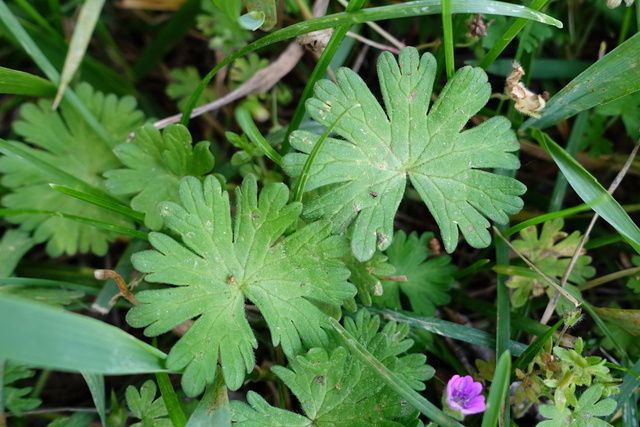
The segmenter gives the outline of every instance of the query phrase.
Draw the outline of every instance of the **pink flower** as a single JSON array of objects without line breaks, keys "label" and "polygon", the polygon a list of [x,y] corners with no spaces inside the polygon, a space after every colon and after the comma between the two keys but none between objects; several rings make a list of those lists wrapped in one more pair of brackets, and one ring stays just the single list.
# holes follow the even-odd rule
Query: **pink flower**
[{"label": "pink flower", "polygon": [[464,415],[477,414],[485,411],[486,407],[484,396],[480,394],[482,390],[482,385],[478,382],[474,382],[471,376],[460,377],[459,375],[454,375],[449,381],[447,386],[446,393],[447,398],[446,402],[450,409],[457,412],[458,411]]}]

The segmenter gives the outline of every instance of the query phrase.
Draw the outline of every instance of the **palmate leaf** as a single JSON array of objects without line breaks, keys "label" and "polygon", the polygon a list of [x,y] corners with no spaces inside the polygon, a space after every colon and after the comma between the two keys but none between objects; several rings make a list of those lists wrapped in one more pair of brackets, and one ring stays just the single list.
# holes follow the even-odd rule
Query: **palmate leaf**
[{"label": "palmate leaf", "polygon": [[150,124],[136,131],[136,137],[130,142],[126,142],[117,146],[113,151],[127,168],[108,171],[103,175],[107,178],[106,186],[112,194],[137,194],[131,201],[131,208],[145,213],[145,225],[153,230],[159,230],[164,225],[156,204],[161,201],[178,201],[178,181],[186,175],[203,176],[212,170],[215,161],[209,149],[209,141],[202,141],[193,146],[190,132],[183,125],[174,125],[167,127],[162,133]]},{"label": "palmate leaf", "polygon": [[406,277],[407,281],[403,282],[393,281],[382,281],[383,292],[381,296],[374,297],[373,302],[395,310],[402,310],[400,292],[408,298],[411,310],[425,316],[433,316],[437,306],[446,304],[450,301],[449,290],[454,279],[453,274],[457,270],[451,263],[450,256],[440,256],[427,260],[433,253],[428,246],[429,239],[433,237],[433,233],[423,233],[420,237],[414,232],[408,236],[402,231],[397,231],[392,242],[386,252],[390,262],[396,269],[394,275]]},{"label": "palmate leaf", "polygon": [[[337,338],[333,337],[325,348],[313,348],[305,354],[292,359],[288,368],[276,366],[271,369],[287,385],[300,401],[304,416],[272,407],[256,393],[250,391],[246,397],[251,406],[239,401],[232,401],[231,405],[237,426],[397,426],[418,425],[417,412],[394,391],[383,383],[372,371],[363,367],[345,348],[340,346]],[[425,356],[416,354],[403,355],[414,342],[405,338],[410,329],[407,324],[387,323],[380,332],[380,318],[371,316],[367,310],[360,310],[356,316],[355,321],[349,318],[345,319],[345,328],[373,354],[384,365],[398,375],[416,390],[424,390],[424,382],[433,376],[434,369],[425,363]]]},{"label": "palmate leaf", "polygon": [[[493,174],[481,169],[488,168],[517,169],[520,163],[512,152],[518,150],[518,142],[508,120],[503,117],[494,117],[474,128],[461,132],[467,121],[487,103],[491,90],[485,72],[478,68],[465,67],[459,70],[443,89],[438,100],[429,108],[436,69],[435,58],[429,54],[419,55],[415,48],[401,50],[398,63],[390,53],[383,53],[378,63],[378,72],[386,113],[362,79],[350,69],[342,68],[336,73],[337,85],[327,80],[319,81],[315,88],[315,97],[307,101],[307,110],[314,119],[327,127],[331,126],[344,140],[328,138],[315,160],[307,184],[306,191],[327,187],[327,191],[306,204],[304,214],[308,219],[327,218],[333,222],[334,231],[341,231],[353,222],[352,250],[359,260],[369,260],[377,247],[382,251],[390,245],[393,235],[393,219],[405,190],[407,178],[418,192],[439,225],[446,251],[451,252],[457,247],[459,230],[473,247],[485,247],[490,243],[489,222],[485,217],[500,223],[507,222],[509,214],[517,213],[523,205],[519,195],[525,192],[525,186],[512,178]],[[298,131],[291,135],[291,146],[303,152],[288,154],[283,161],[283,168],[290,176],[298,176],[319,136],[308,132]]]},{"label": "palmate leaf", "polygon": [[[63,102],[59,111],[52,111],[50,100],[40,100],[38,104],[25,104],[21,109],[21,120],[15,123],[14,131],[23,137],[26,142],[36,145],[37,149],[20,142],[11,143],[45,164],[51,165],[97,189],[105,190],[102,174],[107,170],[120,167],[120,162],[110,147],[98,137],[75,110]],[[3,156],[0,160],[0,172],[4,174],[1,184],[14,191],[2,199],[3,206],[14,209],[30,209],[52,211],[89,218],[133,229],[133,224],[123,216],[70,197],[50,188],[50,183],[74,187],[75,183],[61,182],[28,162],[15,157]],[[44,215],[21,215],[6,218],[12,222],[20,223],[23,230],[33,231],[34,240],[39,243],[47,241],[46,249],[50,256],[89,251],[102,256],[107,252],[109,242],[116,238],[117,234],[63,218]],[[107,95],[94,91],[88,84],[80,84],[75,91],[86,107],[106,129],[116,142],[124,141],[129,133],[142,123],[144,116],[136,107],[135,100],[131,97],[117,98],[114,94]]]},{"label": "palmate leaf", "polygon": [[155,249],[135,254],[132,260],[137,270],[147,273],[146,281],[172,284],[172,288],[140,292],[136,296],[141,305],[133,307],[126,318],[133,327],[146,327],[145,334],[151,336],[159,335],[187,320],[197,317],[193,325],[171,350],[167,360],[167,368],[175,370],[185,369],[181,385],[188,395],[196,395],[215,379],[216,364],[219,358],[226,384],[233,390],[242,385],[246,371],[252,369],[257,342],[244,314],[245,299],[252,301],[260,310],[268,325],[274,345],[281,344],[286,355],[293,356],[302,350],[303,346],[312,347],[326,344],[327,336],[320,326],[328,324],[328,317],[317,305],[339,307],[344,300],[355,296],[355,287],[346,281],[350,273],[339,259],[348,251],[348,243],[344,237],[330,235],[330,225],[324,221],[315,222],[286,237],[281,235],[297,222],[302,206],[298,203],[286,204],[290,193],[284,184],[269,184],[257,196],[257,184],[254,176],[250,174],[236,192],[237,204],[235,220],[232,224],[228,192],[222,191],[220,181],[209,175],[202,184],[196,177],[186,177],[181,181],[179,189],[181,205],[171,202],[160,203],[160,210],[167,227],[182,237],[183,244],[164,234],[153,232],[148,237]]}]

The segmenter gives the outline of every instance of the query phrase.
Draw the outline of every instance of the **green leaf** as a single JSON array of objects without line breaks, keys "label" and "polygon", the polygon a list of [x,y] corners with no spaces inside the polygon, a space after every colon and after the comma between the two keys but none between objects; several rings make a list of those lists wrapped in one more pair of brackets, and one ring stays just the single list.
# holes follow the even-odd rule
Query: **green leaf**
[{"label": "green leaf", "polygon": [[494,376],[492,381],[489,395],[487,401],[486,410],[482,422],[482,427],[493,427],[497,426],[504,407],[506,397],[509,390],[511,373],[511,355],[507,349],[500,357],[497,363]]},{"label": "green leaf", "polygon": [[[191,66],[183,69],[172,69],[171,74],[173,81],[167,86],[166,91],[168,96],[177,101],[177,106],[180,110],[184,109],[192,94],[198,86],[201,80],[201,76],[196,68]],[[216,99],[215,89],[211,88],[206,88],[196,102],[196,106],[200,106]]]},{"label": "green leaf", "polygon": [[453,275],[456,271],[449,256],[439,256],[426,260],[434,254],[429,248],[429,240],[433,237],[433,233],[423,233],[420,237],[415,231],[408,236],[403,231],[397,231],[394,236],[393,242],[386,252],[389,258],[389,263],[396,268],[394,276],[406,276],[406,281],[392,281],[386,280],[382,282],[383,294],[373,299],[375,303],[396,310],[402,310],[400,293],[407,296],[412,311],[425,316],[434,316],[437,307],[446,304],[450,301],[449,290],[454,280]]},{"label": "green leaf", "polygon": [[[50,183],[70,186],[74,189],[80,189],[76,182],[106,192],[102,173],[120,166],[120,162],[112,151],[114,147],[104,143],[73,109],[63,102],[60,112],[51,110],[51,101],[42,100],[37,104],[25,104],[21,109],[21,120],[14,124],[14,131],[23,137],[28,143],[38,146],[37,149],[21,142],[12,143],[16,153],[24,152],[25,156],[15,155],[0,158],[0,171],[4,174],[1,183],[14,191],[2,199],[6,208],[55,211],[65,214],[89,218],[132,229],[134,225],[125,217],[62,194],[50,188]],[[117,233],[102,230],[55,216],[31,215],[22,215],[9,218],[11,222],[20,223],[22,229],[33,232],[34,240],[39,243],[47,241],[47,253],[52,256],[82,252],[92,252],[101,256],[107,252],[109,242],[116,238]],[[78,96],[91,112],[107,130],[113,140],[124,141],[129,133],[142,123],[143,115],[136,108],[135,100],[130,97],[121,98],[96,92],[89,85],[83,84],[76,89]],[[62,182],[63,176],[53,176],[46,172],[46,166],[53,168],[64,168],[65,174],[74,178],[74,182]]]},{"label": "green leaf", "polygon": [[35,243],[28,233],[18,230],[11,229],[5,230],[0,242],[0,258],[2,261],[0,264],[0,278],[8,277],[11,276],[18,263],[27,251],[28,251],[33,247]]},{"label": "green leaf", "polygon": [[18,417],[23,417],[23,411],[35,409],[42,403],[39,398],[27,397],[32,391],[31,387],[18,388],[9,385],[18,380],[34,377],[35,371],[20,364],[14,361],[7,361],[0,359],[0,389],[0,411],[5,408]]},{"label": "green leaf", "polygon": [[68,312],[28,300],[12,296],[2,295],[0,299],[0,311],[4,320],[0,323],[0,358],[5,358],[31,365],[75,372],[84,372],[117,375],[163,371],[165,354],[120,329],[92,318]]},{"label": "green leaf", "polygon": [[[409,425],[396,421],[404,416],[407,421],[416,421],[417,414],[414,408],[404,402],[402,397],[386,384],[372,371],[364,368],[356,358],[352,357],[347,349],[342,346],[334,335],[326,348],[311,348],[306,354],[292,358],[288,368],[276,366],[271,369],[298,398],[306,418],[306,423],[297,415],[294,425],[316,425],[320,426],[355,425],[372,426],[376,425],[393,426]],[[431,378],[434,372],[433,368],[425,364],[425,355],[405,354],[406,350],[413,344],[412,340],[405,339],[409,331],[407,324],[388,323],[380,330],[380,318],[363,309],[358,312],[355,319],[345,318],[345,329],[388,368],[414,389],[421,390],[425,388],[423,382]],[[254,394],[250,401],[251,406],[235,400],[231,403],[237,425],[266,425],[266,420],[273,425],[285,425],[294,416],[261,402],[262,398]]]},{"label": "green leaf", "polygon": [[586,203],[621,234],[636,251],[640,254],[640,229],[620,205],[589,172],[555,142],[545,134],[534,128],[533,135],[551,156],[562,172],[571,186],[581,198]]},{"label": "green leaf", "polygon": [[139,392],[133,385],[126,388],[126,401],[129,408],[135,417],[142,421],[138,423],[132,424],[132,427],[172,427],[171,421],[167,416],[167,412],[162,397],[155,398],[157,390],[156,383],[152,380],[148,380],[141,386]]},{"label": "green leaf", "polygon": [[[334,129],[344,140],[329,138],[317,157],[306,188],[310,190],[328,187],[321,195],[305,204],[304,216],[309,219],[326,218],[332,222],[334,231],[341,231],[351,224],[353,230],[352,251],[361,262],[370,258],[377,248],[384,251],[391,244],[393,236],[393,220],[409,179],[419,193],[439,225],[446,250],[450,252],[457,247],[459,230],[473,247],[486,247],[491,241],[487,217],[498,223],[506,223],[509,215],[519,212],[524,202],[518,196],[526,191],[524,185],[512,178],[493,174],[483,169],[490,168],[517,169],[520,162],[512,152],[518,149],[518,142],[505,117],[495,117],[472,129],[460,132],[470,118],[486,104],[491,91],[486,75],[480,68],[464,67],[449,81],[429,111],[429,107],[436,66],[433,56],[425,53],[420,59],[414,47],[401,50],[398,64],[390,53],[383,53],[377,66],[387,112],[383,110],[363,80],[351,70],[342,67],[336,74],[338,85],[326,80],[317,83],[314,97],[307,101],[308,112],[316,120],[327,127],[336,122]],[[298,176],[307,156],[320,136],[308,132],[298,131],[291,134],[291,145],[302,152],[285,155],[282,166],[289,175]]]},{"label": "green leaf", "polygon": [[[568,267],[571,259],[577,248],[582,237],[579,231],[574,231],[570,236],[565,232],[561,231],[564,225],[564,221],[561,217],[544,222],[540,235],[536,226],[530,226],[520,231],[520,239],[513,240],[513,246],[549,277],[557,281],[561,278]],[[545,293],[552,295],[556,289],[552,287],[535,272],[526,269],[526,275],[520,274],[514,268],[512,277],[507,281],[507,286],[515,290],[510,297],[514,307],[519,307],[525,304],[530,297],[537,297]],[[591,257],[583,255],[587,252],[583,249],[567,280],[571,283],[579,285],[585,283],[587,279],[595,275],[595,269],[590,266]]]},{"label": "green leaf", "polygon": [[51,97],[55,95],[55,85],[48,81],[42,78],[25,72],[9,69],[4,67],[0,67],[0,93],[4,93],[16,95],[22,95],[42,97]]},{"label": "green leaf", "polygon": [[[389,263],[387,257],[380,252],[376,252],[370,260],[363,262],[358,261],[350,251],[343,259],[344,263],[349,269],[351,273],[349,281],[357,287],[357,296],[361,303],[369,307],[372,302],[372,296],[382,294],[383,290],[383,286],[379,277],[384,276],[389,276],[395,272],[394,266]],[[353,301],[353,308],[355,305],[355,301]]]},{"label": "green leaf", "polygon": [[106,186],[112,194],[125,195],[137,194],[131,201],[132,208],[145,213],[145,225],[154,231],[162,228],[163,222],[157,207],[160,201],[178,201],[178,181],[186,175],[203,176],[213,169],[214,159],[209,149],[210,142],[202,141],[193,146],[190,133],[184,126],[174,125],[167,127],[162,133],[150,124],[136,131],[136,137],[130,142],[121,143],[113,151],[127,168],[107,171],[103,174],[107,178]]},{"label": "green leaf", "polygon": [[415,391],[415,387],[407,383],[405,379],[390,370],[347,330],[338,323],[336,319],[331,319],[331,324],[337,334],[340,340],[349,350],[367,369],[371,371],[388,386],[430,419],[443,426],[452,427],[462,426],[447,415],[428,400]]},{"label": "green leaf", "polygon": [[327,324],[327,316],[317,307],[317,303],[339,308],[344,300],[354,296],[356,290],[347,280],[349,273],[339,259],[348,249],[345,237],[329,236],[330,226],[325,222],[315,222],[282,239],[282,234],[297,222],[302,206],[298,203],[287,204],[289,191],[285,185],[276,183],[265,186],[258,198],[256,178],[250,174],[236,191],[237,203],[234,224],[230,216],[229,195],[214,176],[207,177],[203,185],[197,178],[187,177],[180,182],[180,205],[172,202],[160,203],[160,209],[166,226],[180,236],[184,245],[163,233],[150,233],[150,241],[156,249],[135,254],[132,262],[139,271],[147,273],[146,281],[171,284],[177,287],[137,293],[136,298],[142,304],[131,309],[126,318],[133,327],[147,326],[144,333],[149,336],[159,335],[187,320],[198,316],[193,325],[171,350],[167,363],[170,369],[185,370],[181,385],[188,395],[196,395],[215,379],[216,364],[219,357],[227,386],[234,390],[242,385],[246,371],[252,370],[257,342],[244,314],[245,299],[250,300],[259,308],[269,327],[274,345],[281,344],[286,355],[291,356],[302,350],[303,346],[321,346],[327,342],[327,335],[320,327]]},{"label": "green leaf", "polygon": [[231,425],[231,421],[232,415],[229,404],[228,391],[221,375],[217,374],[215,382],[208,387],[200,402],[190,417],[186,427],[227,426]]},{"label": "green leaf", "polygon": [[640,90],[640,64],[637,60],[637,53],[640,49],[640,33],[636,33],[602,58],[574,79],[548,101],[539,119],[529,119],[522,125],[521,129],[531,126],[541,129],[545,128],[587,109],[610,102],[629,94]]},{"label": "green leaf", "polygon": [[572,410],[565,408],[561,411],[554,405],[544,405],[540,406],[540,412],[544,417],[552,419],[538,423],[538,427],[562,427],[569,425],[579,427],[608,427],[612,425],[596,417],[606,416],[612,413],[616,408],[616,402],[612,399],[606,399],[600,400],[603,393],[603,386],[599,385],[595,385],[586,389],[578,401],[578,405]]}]

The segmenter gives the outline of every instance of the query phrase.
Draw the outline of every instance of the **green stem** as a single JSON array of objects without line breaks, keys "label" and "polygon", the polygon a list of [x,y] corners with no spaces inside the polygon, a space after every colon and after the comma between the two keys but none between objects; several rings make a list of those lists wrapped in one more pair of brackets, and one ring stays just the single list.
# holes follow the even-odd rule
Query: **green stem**
[{"label": "green stem", "polygon": [[445,58],[447,79],[451,79],[455,72],[454,51],[454,47],[451,12],[451,0],[443,0],[442,5],[442,13],[441,11],[443,28],[444,40]]}]

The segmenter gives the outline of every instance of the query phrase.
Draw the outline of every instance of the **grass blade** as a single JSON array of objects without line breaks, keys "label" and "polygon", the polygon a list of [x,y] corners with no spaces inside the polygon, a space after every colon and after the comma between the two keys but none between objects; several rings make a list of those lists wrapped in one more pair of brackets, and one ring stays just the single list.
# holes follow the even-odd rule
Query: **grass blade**
[{"label": "grass blade", "polygon": [[57,191],[94,205],[104,208],[111,211],[125,216],[140,224],[144,223],[144,214],[134,210],[125,205],[120,203],[116,203],[111,200],[107,200],[103,198],[94,196],[90,194],[63,186],[55,184],[49,184],[51,188]]},{"label": "grass blade", "polygon": [[0,139],[0,153],[10,156],[23,162],[28,164],[35,169],[51,177],[51,180],[63,185],[74,188],[87,194],[106,200],[110,201],[115,204],[122,204],[119,200],[113,196],[105,192],[66,172],[57,166],[49,163],[37,157],[33,153],[25,144],[17,143],[13,143]]},{"label": "grass blade", "polygon": [[176,394],[168,374],[165,372],[156,372],[156,379],[168,414],[174,427],[184,427],[187,421],[186,417],[179,402]]},{"label": "grass blade", "polygon": [[[388,309],[383,309],[375,307],[366,307],[370,312],[381,315],[385,318],[397,322],[408,323],[411,327],[421,329],[443,336],[492,349],[495,348],[496,342],[495,337],[483,331],[461,325],[436,318],[431,318],[411,315]],[[527,346],[521,343],[514,341],[509,341],[509,351],[514,355],[519,356],[526,350]]]},{"label": "grass blade", "polygon": [[344,344],[355,357],[366,367],[371,370],[390,387],[403,397],[424,415],[441,426],[461,427],[462,425],[449,417],[433,404],[419,394],[376,359],[371,353],[354,338],[333,318],[329,318],[330,323]]},{"label": "grass blade", "polygon": [[510,382],[511,372],[511,354],[507,351],[500,356],[497,364],[489,395],[487,400],[487,404],[481,427],[497,427],[503,404],[505,404]]},{"label": "grass blade", "polygon": [[53,109],[56,109],[65,91],[83,59],[89,42],[92,36],[97,21],[101,13],[105,0],[86,0],[82,6],[75,29],[72,36],[68,52],[63,69],[57,93],[53,105]]},{"label": "grass blade", "polygon": [[74,215],[67,214],[56,211],[33,210],[29,209],[8,209],[0,208],[0,217],[8,216],[27,215],[46,215],[55,216],[72,220],[99,228],[120,234],[144,240],[148,240],[148,233],[126,227]]},{"label": "grass blade", "polygon": [[235,112],[236,121],[242,130],[253,143],[261,149],[262,153],[277,165],[280,165],[282,157],[266,140],[260,132],[254,122],[249,111],[241,106],[236,109]]},{"label": "grass blade", "polygon": [[0,68],[0,93],[41,97],[51,97],[55,95],[55,85],[40,77],[28,73],[1,67]]},{"label": "grass blade", "polygon": [[621,44],[595,63],[573,80],[548,101],[539,119],[530,118],[522,125],[521,129],[531,126],[540,129],[548,127],[558,122],[597,105],[604,104],[636,91],[640,90],[640,63],[637,59],[640,51],[640,32],[636,34]]},{"label": "grass blade", "polygon": [[65,311],[26,299],[4,295],[0,298],[0,311],[4,320],[0,323],[0,357],[35,366],[74,372],[84,372],[108,375],[118,375],[157,372],[165,371],[164,362],[167,355],[118,328],[89,317]]},{"label": "grass blade", "polygon": [[103,375],[83,372],[82,375],[86,382],[92,396],[92,398],[103,427],[106,426],[106,407],[105,384]]},{"label": "grass blade", "polygon": [[582,167],[579,163],[549,137],[541,131],[534,129],[532,134],[551,156],[560,169],[575,192],[596,212],[619,232],[638,253],[640,253],[640,230],[621,206],[587,170]]}]

